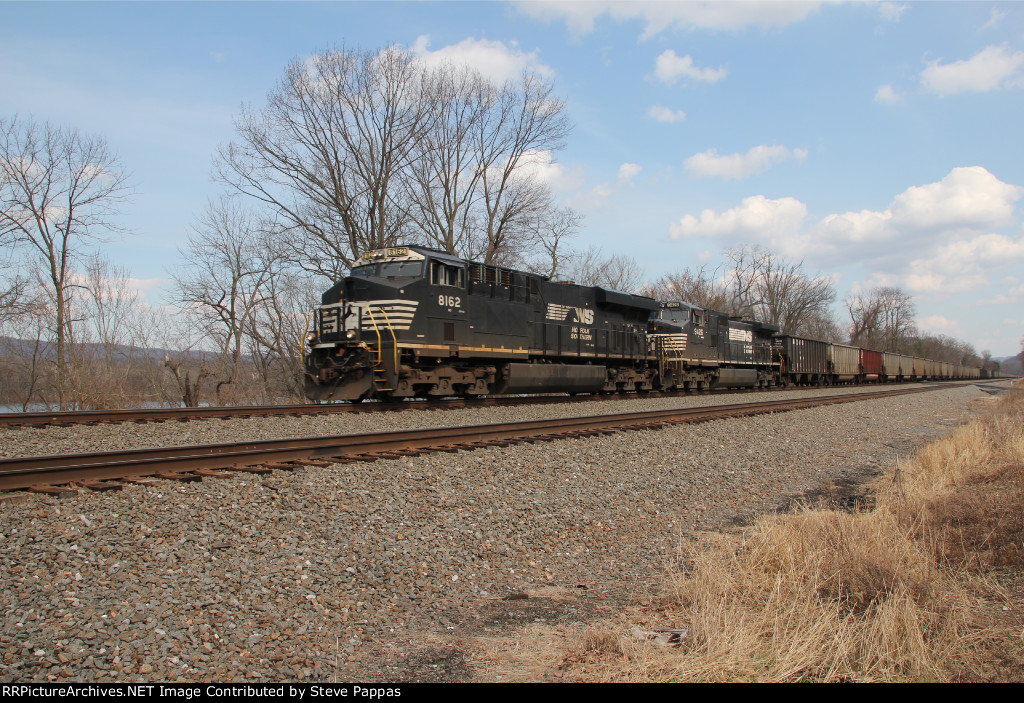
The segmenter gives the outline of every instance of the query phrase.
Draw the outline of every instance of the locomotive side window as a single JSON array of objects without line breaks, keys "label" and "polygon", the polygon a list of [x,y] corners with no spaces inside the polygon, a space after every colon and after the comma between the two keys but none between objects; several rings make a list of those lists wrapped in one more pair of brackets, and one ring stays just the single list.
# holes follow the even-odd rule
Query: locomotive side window
[{"label": "locomotive side window", "polygon": [[465,269],[460,266],[445,264],[439,261],[431,261],[431,283],[437,285],[465,288]]}]

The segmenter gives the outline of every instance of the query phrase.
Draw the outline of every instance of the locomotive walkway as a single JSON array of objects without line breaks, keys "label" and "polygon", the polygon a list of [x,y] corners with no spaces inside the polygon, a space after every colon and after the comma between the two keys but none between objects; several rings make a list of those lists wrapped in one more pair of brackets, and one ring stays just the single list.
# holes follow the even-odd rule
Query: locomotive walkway
[{"label": "locomotive walkway", "polygon": [[948,388],[950,384],[937,384],[914,388],[713,406],[507,423],[316,437],[295,438],[163,448],[0,459],[0,491],[31,490],[65,495],[80,489],[105,490],[121,488],[124,482],[147,482],[155,478],[197,481],[203,478],[227,478],[239,471],[261,473],[277,470],[292,470],[305,465],[320,466],[414,455],[425,452],[452,452],[513,443],[543,441],[639,429],[656,429],[670,424],[704,422],[716,419],[782,412],[817,406],[876,399]]}]

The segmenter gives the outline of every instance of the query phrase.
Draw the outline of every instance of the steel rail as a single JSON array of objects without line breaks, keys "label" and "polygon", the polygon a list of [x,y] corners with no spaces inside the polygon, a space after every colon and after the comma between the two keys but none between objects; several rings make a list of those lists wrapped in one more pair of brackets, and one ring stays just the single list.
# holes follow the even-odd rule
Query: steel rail
[{"label": "steel rail", "polygon": [[853,402],[938,390],[945,386],[929,386],[905,389],[702,407],[613,414],[492,424],[313,437],[291,438],[245,442],[85,453],[81,454],[0,459],[0,491],[12,491],[36,486],[173,474],[198,470],[237,468],[259,465],[322,460],[332,462],[375,459],[397,451],[426,451],[467,449],[490,443],[552,439],[589,433],[640,428],[656,428],[672,423],[683,423],[794,410],[822,405]]},{"label": "steel rail", "polygon": [[235,418],[344,413],[364,413],[411,410],[423,410],[529,404],[541,404],[598,399],[616,399],[622,396],[586,396],[572,397],[561,395],[555,396],[506,397],[494,396],[483,398],[442,398],[427,400],[393,401],[389,402],[302,404],[243,406],[207,406],[195,408],[144,408],[68,411],[46,411],[22,413],[0,413],[0,427],[37,426],[139,422],[187,421],[195,419]]},{"label": "steel rail", "polygon": [[[48,411],[17,413],[0,413],[0,427],[41,426],[134,422],[139,423],[177,420],[182,422],[197,419],[293,416],[316,414],[381,412],[411,410],[450,409],[512,405],[554,404],[558,403],[630,399],[644,397],[672,397],[694,395],[684,390],[643,394],[607,394],[568,396],[564,395],[514,396],[491,396],[483,398],[452,398],[364,403],[360,404],[342,403],[241,406],[208,406],[196,408],[142,408],[66,411]],[[777,387],[769,390],[820,390],[821,387],[793,386],[784,388]],[[728,394],[734,392],[750,392],[755,389],[717,389],[709,392],[719,394]],[[959,383],[978,382],[974,380]]]}]

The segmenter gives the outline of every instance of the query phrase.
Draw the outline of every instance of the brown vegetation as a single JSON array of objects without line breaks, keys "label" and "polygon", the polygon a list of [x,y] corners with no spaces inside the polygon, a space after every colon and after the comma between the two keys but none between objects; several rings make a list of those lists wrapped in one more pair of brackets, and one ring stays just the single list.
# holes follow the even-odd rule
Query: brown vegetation
[{"label": "brown vegetation", "polygon": [[565,661],[566,678],[638,681],[1012,681],[1024,679],[1024,648],[1019,611],[1024,605],[1024,571],[1024,398],[1017,392],[1000,401],[997,410],[920,451],[912,460],[900,464],[875,487],[875,508],[844,511],[827,506],[803,507],[791,514],[763,517],[740,535],[718,536],[688,547],[682,571],[672,577],[666,593],[657,603],[635,615],[624,629],[676,628],[686,631],[676,647],[596,631],[580,641]]}]

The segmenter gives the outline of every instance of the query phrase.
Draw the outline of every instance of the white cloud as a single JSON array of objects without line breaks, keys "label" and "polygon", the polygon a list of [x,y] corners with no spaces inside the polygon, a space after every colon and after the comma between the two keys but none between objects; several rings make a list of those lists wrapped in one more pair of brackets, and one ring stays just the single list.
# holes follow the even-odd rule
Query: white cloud
[{"label": "white cloud", "polygon": [[776,164],[792,158],[803,160],[807,155],[807,151],[802,149],[791,150],[784,146],[773,146],[762,145],[751,148],[746,154],[737,153],[720,156],[715,149],[693,155],[684,161],[685,167],[693,175],[700,177],[711,176],[719,177],[729,180],[740,180],[764,171]]},{"label": "white cloud", "polygon": [[922,332],[936,334],[943,334],[953,336],[961,336],[965,333],[960,321],[950,319],[942,315],[933,315],[917,321],[917,326]]},{"label": "white cloud", "polygon": [[816,233],[836,244],[890,241],[893,245],[914,246],[933,241],[939,243],[957,237],[979,233],[987,229],[1011,225],[1014,221],[1015,202],[1024,195],[1024,188],[1002,182],[983,167],[958,167],[940,181],[920,186],[914,186],[897,195],[885,211],[862,211],[828,215],[816,227]]},{"label": "white cloud", "polygon": [[618,23],[639,20],[645,24],[641,38],[645,40],[667,30],[711,29],[716,30],[738,30],[757,25],[763,29],[784,26],[801,21],[820,8],[820,2],[772,2],[750,1],[718,2],[627,2],[569,1],[565,2],[518,2],[517,6],[521,12],[541,21],[564,21],[571,33],[577,37],[594,31],[598,18],[605,16]]},{"label": "white cloud", "polygon": [[136,279],[132,277],[125,279],[125,285],[129,288],[137,291],[141,294],[156,290],[170,281],[159,278]]},{"label": "white cloud", "polygon": [[696,237],[718,237],[761,238],[784,237],[798,233],[807,214],[807,206],[794,198],[767,199],[763,194],[744,198],[740,206],[720,213],[710,209],[702,211],[699,217],[687,214],[670,226],[670,234],[673,239]]},{"label": "white cloud", "polygon": [[897,93],[890,84],[886,84],[879,87],[874,97],[874,101],[878,103],[892,104],[898,102],[902,99],[902,96]]},{"label": "white cloud", "polygon": [[909,6],[905,4],[893,2],[881,2],[878,8],[880,16],[884,19],[890,21],[898,22]]},{"label": "white cloud", "polygon": [[921,79],[925,89],[943,96],[965,92],[986,92],[1002,88],[1024,85],[1024,51],[1012,51],[1005,46],[988,46],[970,59],[942,65],[937,60],[931,62],[921,73]]},{"label": "white cloud", "polygon": [[620,183],[628,181],[632,179],[642,171],[642,167],[638,164],[626,162],[619,167],[618,174],[618,180]]},{"label": "white cloud", "polygon": [[985,234],[968,240],[957,241],[939,247],[931,256],[912,260],[906,280],[907,288],[914,292],[946,295],[967,292],[990,285],[992,272],[1010,266],[1024,264],[1024,238],[1014,240],[1001,234]]},{"label": "white cloud", "polygon": [[1024,282],[1013,276],[1008,276],[1003,280],[1000,294],[993,298],[989,299],[979,300],[977,304],[984,305],[1016,304],[1020,298],[1024,297]]},{"label": "white cloud", "polygon": [[728,70],[722,67],[716,69],[708,68],[700,68],[694,65],[692,57],[688,55],[679,57],[673,49],[668,49],[658,56],[656,60],[655,75],[659,80],[670,85],[684,77],[699,81],[716,82],[726,77]]},{"label": "white cloud", "polygon": [[1014,221],[1015,202],[1024,195],[1024,188],[1002,182],[983,167],[961,167],[954,169],[939,182],[909,188],[894,199],[890,207],[895,223],[903,228],[928,229],[942,228],[949,230],[964,228],[981,229],[1011,225]]},{"label": "white cloud", "polygon": [[685,120],[687,114],[682,110],[674,111],[667,107],[657,105],[651,107],[648,111],[648,116],[658,121],[671,123]]},{"label": "white cloud", "polygon": [[554,192],[562,192],[574,190],[582,186],[584,181],[582,175],[577,172],[566,171],[553,157],[550,150],[525,152],[519,164],[519,174],[534,179],[549,186]]},{"label": "white cloud", "polygon": [[1007,13],[992,7],[988,21],[982,26],[982,29],[991,29],[996,27],[1001,24],[1003,20],[1007,17]]},{"label": "white cloud", "polygon": [[474,68],[487,77],[498,82],[516,81],[525,70],[547,78],[554,76],[554,69],[540,61],[539,50],[527,53],[520,50],[515,42],[511,42],[507,45],[503,42],[495,40],[467,38],[457,43],[433,51],[429,50],[430,40],[429,35],[420,35],[409,49],[425,64],[433,66],[448,63],[467,65]]},{"label": "white cloud", "polygon": [[581,211],[588,212],[602,209],[608,206],[610,198],[615,191],[609,183],[603,183],[594,187],[589,191],[583,194],[572,197],[567,201],[570,206]]},{"label": "white cloud", "polygon": [[866,210],[829,214],[815,222],[807,222],[807,205],[793,198],[769,199],[762,194],[744,199],[739,206],[719,213],[709,209],[697,215],[687,214],[669,227],[673,238],[713,237],[724,240],[726,246],[757,242],[785,256],[807,260],[816,266],[837,267],[855,261],[871,269],[873,285],[896,285],[937,299],[990,287],[995,276],[1006,269],[1019,270],[1024,264],[1024,230],[1008,234],[991,231],[1003,227],[1015,227],[1014,204],[1024,196],[1023,187],[1004,183],[982,167],[955,168],[941,181],[908,188],[895,196],[885,211]]}]

